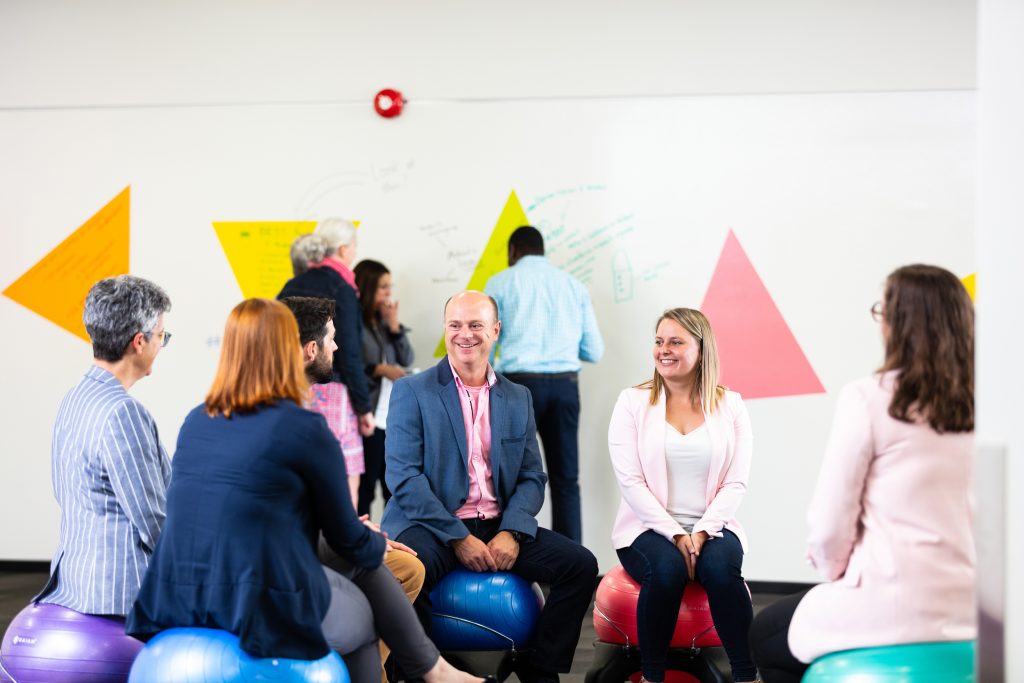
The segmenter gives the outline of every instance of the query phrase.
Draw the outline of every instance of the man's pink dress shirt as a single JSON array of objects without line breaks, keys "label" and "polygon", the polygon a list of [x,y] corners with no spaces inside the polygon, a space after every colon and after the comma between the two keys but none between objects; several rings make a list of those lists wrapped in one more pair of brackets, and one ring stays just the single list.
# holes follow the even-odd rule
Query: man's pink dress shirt
[{"label": "man's pink dress shirt", "polygon": [[463,383],[453,365],[452,370],[461,404],[468,449],[468,459],[469,489],[465,504],[456,511],[456,516],[461,519],[489,519],[501,515],[494,490],[490,457],[491,443],[491,435],[489,419],[489,392],[496,379],[493,369],[488,365],[486,385],[479,387],[468,387]]}]

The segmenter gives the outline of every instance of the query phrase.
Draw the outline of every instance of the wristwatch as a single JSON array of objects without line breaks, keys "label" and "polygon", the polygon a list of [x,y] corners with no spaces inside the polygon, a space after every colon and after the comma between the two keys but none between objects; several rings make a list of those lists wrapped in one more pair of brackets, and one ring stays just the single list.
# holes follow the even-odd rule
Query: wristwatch
[{"label": "wristwatch", "polygon": [[530,539],[530,537],[526,534],[522,532],[514,530],[508,530],[510,534],[514,539],[517,543],[521,544]]}]

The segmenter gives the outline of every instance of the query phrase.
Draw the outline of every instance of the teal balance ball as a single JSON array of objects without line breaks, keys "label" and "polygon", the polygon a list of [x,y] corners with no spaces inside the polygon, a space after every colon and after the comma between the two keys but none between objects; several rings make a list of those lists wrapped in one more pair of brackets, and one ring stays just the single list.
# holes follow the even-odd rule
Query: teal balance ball
[{"label": "teal balance ball", "polygon": [[188,627],[168,629],[152,638],[136,658],[127,683],[350,683],[348,672],[338,653],[332,652],[318,660],[307,660],[252,657],[240,649],[238,637],[221,630]]},{"label": "teal balance ball", "polygon": [[974,667],[975,641],[951,641],[943,642],[906,644],[850,650],[828,654],[814,661],[803,677],[802,683],[975,683]]}]

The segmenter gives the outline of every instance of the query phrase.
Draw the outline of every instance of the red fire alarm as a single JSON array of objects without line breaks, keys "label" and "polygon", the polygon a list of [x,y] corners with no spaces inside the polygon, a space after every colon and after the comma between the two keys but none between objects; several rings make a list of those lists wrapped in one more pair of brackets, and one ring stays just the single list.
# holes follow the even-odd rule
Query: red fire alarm
[{"label": "red fire alarm", "polygon": [[374,99],[374,108],[379,115],[386,118],[391,118],[396,117],[401,114],[404,106],[404,100],[401,92],[388,88],[377,93]]}]

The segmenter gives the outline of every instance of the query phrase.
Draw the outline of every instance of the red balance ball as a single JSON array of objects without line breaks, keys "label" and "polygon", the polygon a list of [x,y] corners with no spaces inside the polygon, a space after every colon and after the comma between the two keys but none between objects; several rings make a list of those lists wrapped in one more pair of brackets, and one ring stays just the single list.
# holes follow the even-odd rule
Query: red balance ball
[{"label": "red balance ball", "polygon": [[[637,625],[637,605],[640,586],[621,566],[617,566],[605,575],[596,591],[593,624],[599,640],[610,643],[635,646],[639,643]],[[697,583],[692,581],[687,583],[678,614],[676,627],[671,642],[672,648],[707,647],[717,647],[722,645],[713,623],[705,590]]]}]

